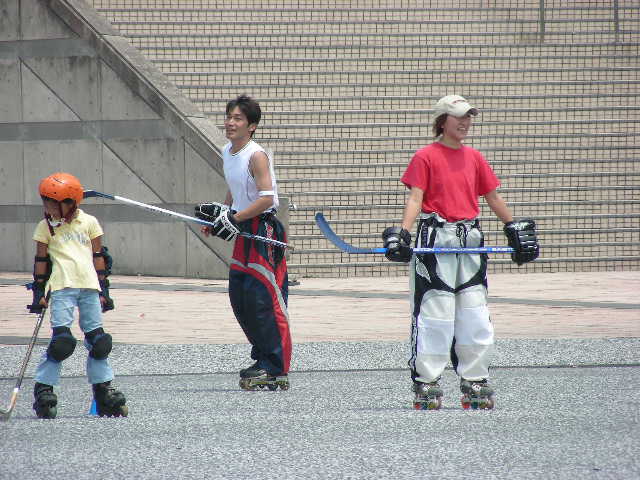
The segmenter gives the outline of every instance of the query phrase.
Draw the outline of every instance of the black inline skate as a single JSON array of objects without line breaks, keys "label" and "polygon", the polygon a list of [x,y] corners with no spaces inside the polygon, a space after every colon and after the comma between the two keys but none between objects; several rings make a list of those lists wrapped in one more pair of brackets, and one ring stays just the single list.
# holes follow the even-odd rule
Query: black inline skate
[{"label": "black inline skate", "polygon": [[128,408],[124,394],[111,385],[111,381],[92,385],[94,398],[96,405],[96,412],[98,416],[115,417],[126,417],[128,414]]},{"label": "black inline skate", "polygon": [[442,403],[443,391],[439,384],[439,379],[433,382],[425,383],[414,380],[413,389],[415,396],[413,405],[415,410],[437,410],[441,408]]},{"label": "black inline skate", "polygon": [[35,411],[38,418],[45,419],[52,419],[56,418],[57,412],[57,396],[53,391],[53,387],[49,385],[40,383],[35,383],[34,390],[34,399],[33,408]]},{"label": "black inline skate", "polygon": [[489,410],[494,408],[495,404],[495,391],[488,383],[486,379],[478,381],[471,381],[462,379],[460,383],[460,389],[463,394],[461,401],[462,407],[465,409],[485,409]]},{"label": "black inline skate", "polygon": [[268,388],[269,390],[274,391],[279,387],[282,390],[288,390],[290,386],[287,374],[281,375],[271,375],[266,370],[258,367],[257,363],[246,369],[240,370],[240,378],[239,385],[242,390],[252,390]]}]

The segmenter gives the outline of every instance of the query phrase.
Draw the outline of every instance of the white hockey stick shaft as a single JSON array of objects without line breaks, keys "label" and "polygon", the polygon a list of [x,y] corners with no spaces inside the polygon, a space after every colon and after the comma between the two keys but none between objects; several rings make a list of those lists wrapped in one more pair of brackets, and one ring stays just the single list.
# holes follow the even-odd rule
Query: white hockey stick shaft
[{"label": "white hockey stick shaft", "polygon": [[[214,223],[191,216],[152,205],[147,204],[127,198],[95,191],[96,190],[84,190],[84,198],[99,197],[105,198],[127,204],[133,205],[146,210],[180,219],[186,222],[191,222],[206,226],[213,227]],[[287,248],[293,250],[293,246],[280,241],[244,232],[241,232],[237,235],[250,239],[263,242],[275,246],[282,248]]]},{"label": "white hockey stick shaft", "polygon": [[16,384],[13,390],[8,404],[6,408],[0,408],[0,421],[4,422],[8,421],[16,405],[18,396],[31,355],[35,344],[37,340],[37,337],[45,315],[46,309],[44,307],[38,318],[25,356],[19,373],[17,379]]}]

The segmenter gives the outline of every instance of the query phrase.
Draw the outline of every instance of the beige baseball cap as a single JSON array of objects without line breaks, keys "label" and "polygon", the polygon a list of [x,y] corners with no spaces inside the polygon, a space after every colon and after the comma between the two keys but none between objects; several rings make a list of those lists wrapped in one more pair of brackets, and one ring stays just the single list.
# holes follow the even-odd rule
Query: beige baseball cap
[{"label": "beige baseball cap", "polygon": [[457,95],[447,95],[438,100],[434,108],[434,120],[442,114],[447,114],[459,117],[466,115],[468,113],[475,116],[479,113],[479,110],[471,105],[464,97]]}]

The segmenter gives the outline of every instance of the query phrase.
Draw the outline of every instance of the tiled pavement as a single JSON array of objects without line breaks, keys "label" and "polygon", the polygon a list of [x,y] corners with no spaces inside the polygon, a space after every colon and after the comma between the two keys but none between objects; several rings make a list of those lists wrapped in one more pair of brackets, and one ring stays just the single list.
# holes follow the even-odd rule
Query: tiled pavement
[{"label": "tiled pavement", "polygon": [[[497,338],[597,338],[640,337],[640,272],[634,271],[534,274],[495,274],[490,276],[490,308]],[[114,276],[111,280],[116,309],[104,315],[105,327],[118,343],[141,344],[239,344],[247,342],[233,317],[226,291],[226,281],[159,277]],[[392,278],[300,279],[300,285],[290,287],[289,311],[293,343],[345,341],[407,341],[409,326],[408,280],[405,276]],[[26,313],[25,305],[30,302],[30,294],[22,285],[31,279],[28,273],[0,272],[0,344],[26,343],[31,334],[35,315]],[[42,328],[40,338],[49,338],[49,328]],[[73,330],[78,337],[80,333],[76,323]]]}]

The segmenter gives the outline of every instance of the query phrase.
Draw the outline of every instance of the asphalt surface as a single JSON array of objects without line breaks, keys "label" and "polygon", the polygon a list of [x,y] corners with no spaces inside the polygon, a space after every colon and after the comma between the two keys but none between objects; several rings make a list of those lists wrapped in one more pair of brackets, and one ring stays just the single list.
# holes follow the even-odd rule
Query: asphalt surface
[{"label": "asphalt surface", "polygon": [[[85,352],[80,348],[66,364],[60,387],[57,420],[37,420],[30,407],[33,380],[28,377],[11,420],[0,424],[1,479],[73,478],[78,479],[173,479],[352,478],[427,479],[431,478],[588,479],[639,479],[640,339],[572,340],[506,340],[499,342],[492,378],[497,392],[497,405],[494,411],[464,411],[459,404],[458,380],[450,369],[444,375],[445,400],[441,411],[413,411],[409,375],[404,365],[407,345],[395,342],[313,343],[298,345],[290,391],[245,392],[238,388],[237,369],[246,363],[247,345],[117,345],[112,358],[120,373],[114,383],[128,396],[129,418],[98,418],[89,416],[90,388],[83,374]],[[8,394],[15,383],[10,374],[26,346],[0,347],[0,388]],[[45,347],[37,346],[36,358]],[[35,357],[27,373],[34,369]]]},{"label": "asphalt surface", "polygon": [[[117,342],[110,357],[116,373],[115,384],[127,395],[129,418],[99,418],[90,416],[91,390],[85,375],[86,350],[79,344],[73,356],[64,362],[62,383],[56,390],[59,398],[58,419],[38,420],[31,408],[34,370],[49,338],[49,324],[43,326],[12,418],[0,426],[0,479],[402,479],[640,479],[640,313],[638,272],[569,272],[561,274],[494,275],[490,309],[497,336],[491,379],[498,396],[494,411],[464,411],[459,402],[458,379],[450,368],[444,374],[445,400],[441,411],[413,411],[407,359],[409,355],[406,283],[398,279],[306,279],[291,292],[290,311],[294,344],[289,391],[244,392],[238,388],[238,369],[248,366],[250,349],[230,310],[224,282],[158,277],[113,277],[118,308],[105,316],[105,326]],[[0,404],[7,405],[36,317],[24,313],[26,273],[0,273]]]}]

